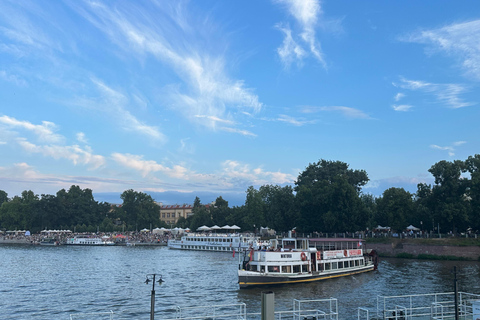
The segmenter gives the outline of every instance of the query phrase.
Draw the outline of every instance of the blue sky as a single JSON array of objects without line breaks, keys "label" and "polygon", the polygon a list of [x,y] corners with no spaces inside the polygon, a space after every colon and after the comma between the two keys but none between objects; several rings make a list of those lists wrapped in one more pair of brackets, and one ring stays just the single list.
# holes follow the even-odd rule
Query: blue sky
[{"label": "blue sky", "polygon": [[419,182],[434,183],[428,168],[440,160],[462,160],[479,152],[480,3],[469,1],[340,1],[288,0],[260,1],[0,1],[0,189],[13,196],[30,189],[37,194],[55,194],[58,190],[75,185],[93,190],[97,200],[116,202],[106,195],[117,195],[128,189],[145,192],[164,203],[193,202],[194,194],[202,194],[201,202],[210,202],[220,195],[235,206],[241,204],[248,186],[292,184],[308,164],[323,159],[347,162],[352,169],[364,169],[371,180],[362,192],[379,195],[389,187],[402,187],[414,193]]}]

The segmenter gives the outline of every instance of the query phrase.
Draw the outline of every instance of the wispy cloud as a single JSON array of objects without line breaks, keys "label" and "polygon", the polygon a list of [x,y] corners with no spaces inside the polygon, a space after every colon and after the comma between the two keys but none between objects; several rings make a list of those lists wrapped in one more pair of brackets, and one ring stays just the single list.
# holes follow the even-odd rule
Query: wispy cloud
[{"label": "wispy cloud", "polygon": [[113,153],[111,156],[114,161],[125,167],[133,169],[140,172],[145,177],[151,173],[160,172],[170,177],[180,179],[188,179],[187,175],[188,171],[185,167],[179,165],[175,165],[172,167],[168,167],[158,163],[152,160],[144,160],[142,156],[129,154]]},{"label": "wispy cloud", "polygon": [[105,160],[103,156],[93,154],[93,153],[90,147],[81,148],[80,146],[76,145],[69,146],[53,145],[37,145],[30,142],[22,138],[18,138],[17,143],[26,151],[32,153],[38,153],[50,158],[57,159],[67,159],[71,161],[74,165],[81,164],[88,165],[92,169],[97,169],[105,164]]},{"label": "wispy cloud", "polygon": [[32,124],[31,122],[19,120],[5,115],[0,117],[0,123],[12,129],[25,130],[33,133],[37,137],[39,141],[50,143],[58,143],[64,141],[64,137],[60,135],[55,133],[57,127],[54,123],[47,121],[43,121],[41,125],[36,124]]},{"label": "wispy cloud", "polygon": [[431,94],[440,102],[451,108],[460,108],[474,105],[475,103],[463,101],[460,97],[460,95],[467,92],[467,88],[461,85],[457,84],[442,84],[430,83],[423,81],[406,79],[402,77],[398,83],[392,84],[401,88],[414,91],[418,91]]},{"label": "wispy cloud", "polygon": [[119,91],[113,89],[98,79],[91,79],[92,83],[95,84],[99,96],[95,98],[78,98],[70,103],[105,113],[109,119],[114,119],[120,127],[127,131],[135,132],[151,139],[156,142],[164,143],[166,139],[165,135],[157,127],[149,125],[143,122],[130,112],[129,109],[134,110],[136,105],[136,99],[131,99],[126,95]]},{"label": "wispy cloud", "polygon": [[[159,4],[152,5],[149,9],[137,7],[134,3],[127,3],[123,6],[117,4],[114,9],[106,5],[90,2],[87,7],[82,7],[75,4],[74,8],[96,27],[106,35],[126,53],[131,55],[135,58],[144,57],[150,55],[160,63],[175,73],[182,80],[181,84],[164,85],[161,97],[162,102],[189,120],[203,126],[214,128],[215,121],[203,121],[195,115],[203,115],[220,119],[225,119],[230,110],[243,109],[256,112],[262,108],[262,104],[252,90],[246,87],[243,81],[232,79],[229,75],[226,67],[227,61],[223,48],[215,53],[209,52],[213,46],[204,46],[208,40],[209,32],[216,32],[208,20],[196,21],[194,16],[188,13],[183,2],[163,2]],[[161,24],[157,23],[161,19]]]},{"label": "wispy cloud", "polygon": [[296,126],[302,126],[307,124],[311,124],[315,123],[315,120],[298,119],[287,115],[279,115],[279,117],[275,120],[282,122],[283,122]]},{"label": "wispy cloud", "polygon": [[458,23],[445,26],[437,29],[417,31],[407,36],[401,37],[401,40],[405,41],[430,45],[432,50],[449,54],[459,61],[465,73],[480,79],[480,46],[478,45],[480,36],[480,20],[474,20],[468,22]]},{"label": "wispy cloud", "polygon": [[228,127],[220,127],[219,129],[223,131],[228,132],[240,134],[244,136],[249,136],[254,137],[258,136],[256,134],[251,132],[251,131],[239,129]]},{"label": "wispy cloud", "polygon": [[27,82],[23,79],[18,76],[11,74],[10,74],[3,70],[0,70],[0,79],[4,79],[3,80],[14,84],[18,86],[27,86]]},{"label": "wispy cloud", "polygon": [[326,106],[320,107],[310,106],[306,106],[302,108],[302,112],[305,113],[331,112],[337,112],[344,116],[345,117],[351,119],[372,119],[369,115],[358,109],[342,106]]},{"label": "wispy cloud", "polygon": [[454,142],[451,146],[440,146],[433,144],[430,147],[434,149],[443,150],[448,152],[449,156],[454,156],[455,154],[456,147],[460,146],[466,143],[466,141],[456,141],[458,142]]},{"label": "wispy cloud", "polygon": [[397,93],[394,98],[395,101],[397,102],[401,100],[401,99],[405,97],[405,94],[401,93]]},{"label": "wispy cloud", "polygon": [[240,163],[240,162],[232,160],[227,160],[222,163],[222,175],[224,175],[227,180],[232,182],[236,181],[238,182],[243,181],[243,184],[248,185],[259,185],[270,184],[272,183],[277,184],[292,183],[296,177],[290,174],[279,172],[275,172],[265,171],[259,167],[255,168],[251,168],[249,165]]},{"label": "wispy cloud", "polygon": [[276,25],[276,28],[280,30],[284,35],[282,46],[276,49],[286,69],[295,61],[300,64],[307,54],[312,56],[326,68],[326,64],[320,43],[316,38],[316,29],[318,20],[322,14],[320,1],[316,0],[277,0],[274,2],[281,4],[293,18],[298,27],[293,32],[288,24],[282,23]]},{"label": "wispy cloud", "polygon": [[395,111],[399,111],[404,112],[408,111],[414,106],[404,104],[402,105],[392,105],[392,107]]}]

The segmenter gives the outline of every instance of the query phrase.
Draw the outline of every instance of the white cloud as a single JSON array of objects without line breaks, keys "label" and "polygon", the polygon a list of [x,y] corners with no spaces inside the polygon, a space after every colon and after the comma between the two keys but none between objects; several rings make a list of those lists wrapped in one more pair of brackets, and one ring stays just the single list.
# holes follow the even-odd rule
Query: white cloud
[{"label": "white cloud", "polygon": [[437,29],[419,31],[407,36],[400,38],[405,41],[431,45],[433,49],[440,52],[444,52],[452,56],[460,62],[465,73],[480,79],[480,48],[478,39],[480,38],[480,20],[474,20],[472,21],[453,24]]},{"label": "white cloud", "polygon": [[38,153],[43,155],[49,157],[56,159],[67,159],[71,161],[75,165],[80,164],[89,165],[93,169],[97,169],[105,164],[105,160],[103,156],[93,154],[91,149],[88,147],[82,148],[77,145],[68,146],[52,145],[36,145],[30,142],[23,138],[18,138],[17,143],[26,151],[32,153]]},{"label": "white cloud", "polygon": [[76,135],[77,142],[78,141],[82,143],[87,144],[88,142],[88,141],[85,134],[82,132],[78,132]]},{"label": "white cloud", "polygon": [[283,43],[281,47],[277,48],[277,52],[285,67],[285,68],[289,68],[291,64],[295,61],[300,65],[303,59],[306,55],[305,51],[302,47],[298,45],[292,37],[292,30],[288,27],[282,27],[281,25],[277,25],[277,28],[283,32],[285,36],[284,37]]},{"label": "white cloud", "polygon": [[[203,115],[224,120],[231,109],[245,109],[257,112],[262,108],[262,104],[252,90],[246,87],[243,81],[230,78],[226,69],[227,62],[224,53],[224,49],[219,50],[220,54],[213,54],[208,51],[212,46],[206,46],[210,34],[204,35],[209,32],[215,32],[216,28],[209,25],[209,21],[202,20],[200,25],[195,24],[195,17],[189,15],[185,10],[183,3],[167,2],[156,4],[153,10],[138,7],[131,1],[123,6],[117,4],[114,10],[104,4],[90,3],[88,8],[79,7],[76,2],[73,7],[96,27],[105,34],[126,53],[132,55],[136,58],[151,55],[168,69],[173,70],[182,81],[182,85],[173,84],[164,86],[162,94],[158,94],[165,104],[192,122],[214,129],[215,121],[203,121],[194,115]],[[216,46],[221,45],[222,41],[215,41]]]},{"label": "white cloud", "polygon": [[371,119],[371,117],[360,110],[354,108],[342,106],[333,106],[317,107],[307,106],[302,108],[302,112],[305,113],[328,112],[338,112],[344,116],[344,117],[352,119]]},{"label": "white cloud", "polygon": [[226,132],[237,133],[246,136],[256,137],[257,135],[247,130],[238,129],[229,127],[220,127],[219,129]]},{"label": "white cloud", "polygon": [[401,93],[397,93],[394,98],[396,102],[397,102],[406,96],[404,95],[406,94]]},{"label": "white cloud", "polygon": [[237,161],[231,160],[227,160],[222,163],[222,174],[229,180],[238,181],[245,181],[244,185],[253,185],[276,184],[293,183],[296,178],[292,175],[279,172],[275,172],[265,171],[261,168],[257,168],[251,169],[249,165],[243,164]]},{"label": "white cloud", "polygon": [[15,75],[10,74],[3,70],[0,70],[0,79],[2,79],[6,81],[14,84],[18,86],[27,86],[27,82],[23,79],[22,79]]},{"label": "white cloud", "polygon": [[396,111],[401,111],[403,112],[408,111],[414,106],[409,105],[405,105],[406,104],[402,105],[393,105],[392,108]]},{"label": "white cloud", "polygon": [[31,122],[18,120],[12,117],[7,116],[3,115],[5,116],[0,116],[0,124],[3,124],[10,128],[15,129],[21,129],[26,130],[35,134],[39,141],[50,143],[58,143],[63,141],[64,137],[53,132],[57,130],[57,126],[53,123],[48,121],[42,121],[41,125],[32,124]]},{"label": "white cloud", "polygon": [[292,35],[292,30],[288,27],[284,27],[277,23],[277,28],[283,32],[285,37],[282,46],[276,50],[285,66],[288,67],[296,59],[300,63],[306,55],[306,51],[304,47],[300,46],[296,38],[303,41],[303,45],[307,47],[310,54],[326,68],[326,63],[320,45],[316,38],[316,29],[318,20],[322,13],[321,8],[320,1],[316,0],[277,0],[276,2],[283,5],[299,26],[299,31]]},{"label": "white cloud", "polygon": [[402,88],[414,91],[419,91],[432,94],[436,99],[438,101],[446,105],[451,108],[460,108],[474,105],[475,103],[468,102],[464,102],[459,96],[467,91],[467,88],[461,85],[457,84],[442,84],[430,83],[422,81],[414,80],[410,80],[403,78],[401,78],[399,83],[395,83],[394,85]]},{"label": "white cloud", "polygon": [[298,119],[285,115],[279,115],[279,116],[276,120],[281,122],[285,122],[291,124],[295,126],[302,126],[306,124],[311,124],[316,122],[313,120]]},{"label": "white cloud", "polygon": [[86,100],[78,100],[74,103],[90,108],[94,107],[97,110],[105,112],[110,118],[115,119],[124,130],[132,131],[145,136],[156,141],[157,142],[164,143],[166,139],[165,135],[156,127],[145,124],[132,114],[127,108],[132,108],[130,99],[122,93],[111,88],[98,79],[92,79],[92,81],[96,86],[100,93],[100,96],[99,100],[88,99]]},{"label": "white cloud", "polygon": [[188,178],[187,174],[188,170],[184,167],[179,165],[175,165],[170,168],[162,165],[152,160],[144,160],[143,156],[128,154],[112,153],[112,159],[118,163],[124,166],[135,170],[141,172],[143,177],[145,177],[151,173],[160,172],[165,174],[170,177],[175,178],[187,180]]},{"label": "white cloud", "polygon": [[455,154],[456,147],[460,146],[466,143],[466,141],[456,141],[458,142],[454,142],[451,146],[440,146],[433,144],[430,146],[431,148],[441,150],[448,151],[449,156],[454,156]]}]

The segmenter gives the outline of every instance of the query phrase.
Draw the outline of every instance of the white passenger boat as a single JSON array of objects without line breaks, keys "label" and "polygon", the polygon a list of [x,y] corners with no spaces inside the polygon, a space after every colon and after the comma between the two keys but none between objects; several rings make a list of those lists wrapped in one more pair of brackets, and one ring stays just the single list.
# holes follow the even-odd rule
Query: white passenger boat
[{"label": "white passenger boat", "polygon": [[245,250],[251,247],[257,247],[260,245],[259,238],[252,235],[244,235],[239,233],[223,234],[218,234],[214,233],[210,234],[202,233],[189,233],[184,235],[179,239],[169,239],[167,245],[170,249],[191,250],[216,251],[223,252],[238,252],[241,250]]},{"label": "white passenger boat", "polygon": [[289,238],[271,240],[271,246],[265,250],[257,250],[252,248],[241,255],[238,273],[238,282],[241,288],[257,286],[297,283],[303,283],[356,274],[376,270],[378,259],[374,251],[365,252],[362,242],[357,239],[309,238]]},{"label": "white passenger boat", "polygon": [[67,239],[65,243],[65,245],[75,245],[94,246],[116,245],[115,244],[115,242],[100,238],[94,237],[89,237],[75,236],[77,237]]}]

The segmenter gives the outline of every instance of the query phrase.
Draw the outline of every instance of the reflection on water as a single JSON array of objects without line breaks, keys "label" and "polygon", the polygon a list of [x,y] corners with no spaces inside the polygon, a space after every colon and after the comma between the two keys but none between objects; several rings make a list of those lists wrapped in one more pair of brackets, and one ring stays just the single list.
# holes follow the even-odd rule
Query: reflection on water
[{"label": "reflection on water", "polygon": [[261,292],[268,290],[275,292],[275,310],[291,310],[295,299],[323,299],[332,297],[338,299],[340,318],[355,319],[358,307],[375,307],[377,295],[388,296],[453,291],[453,266],[457,266],[459,290],[472,293],[480,293],[480,270],[478,262],[427,261],[388,259],[381,261],[378,272],[374,272],[313,283],[265,288],[239,289],[236,275],[238,259],[227,253],[202,252],[170,250],[164,247],[82,247],[0,246],[0,318],[35,319],[69,319],[69,313],[106,312],[113,310],[116,314],[115,319],[147,319],[149,314],[151,285],[144,284],[146,274],[161,273],[165,282],[160,286],[156,285],[156,313],[158,318],[174,318],[175,307],[246,303],[248,313],[260,312]]}]

